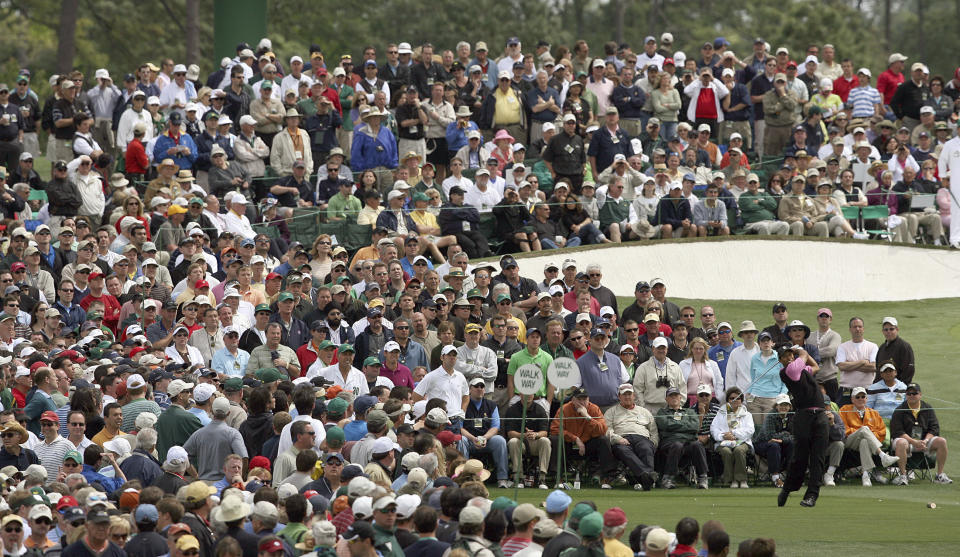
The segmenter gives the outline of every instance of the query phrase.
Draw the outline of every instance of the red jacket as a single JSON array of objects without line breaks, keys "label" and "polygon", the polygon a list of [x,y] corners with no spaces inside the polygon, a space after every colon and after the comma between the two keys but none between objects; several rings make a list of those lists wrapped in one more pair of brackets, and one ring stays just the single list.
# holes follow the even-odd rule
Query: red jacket
[{"label": "red jacket", "polygon": [[146,174],[149,166],[149,161],[143,144],[140,140],[135,138],[128,144],[125,156],[125,166],[127,174]]},{"label": "red jacket", "polygon": [[86,311],[94,301],[102,301],[105,308],[103,322],[104,325],[116,334],[119,321],[121,306],[118,300],[112,295],[104,291],[99,298],[89,294],[80,301],[79,305]]}]

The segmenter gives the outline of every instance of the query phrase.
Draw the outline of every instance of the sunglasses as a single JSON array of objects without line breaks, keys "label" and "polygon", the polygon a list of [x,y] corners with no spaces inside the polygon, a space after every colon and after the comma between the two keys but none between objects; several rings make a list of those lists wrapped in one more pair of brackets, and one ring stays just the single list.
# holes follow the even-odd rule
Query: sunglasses
[{"label": "sunglasses", "polygon": [[5,532],[10,533],[14,533],[14,532],[18,533],[22,532],[22,528],[18,527],[11,527],[9,526],[5,528]]},{"label": "sunglasses", "polygon": [[19,437],[20,435],[19,433],[9,432],[7,433],[3,433],[2,436],[3,439]]}]

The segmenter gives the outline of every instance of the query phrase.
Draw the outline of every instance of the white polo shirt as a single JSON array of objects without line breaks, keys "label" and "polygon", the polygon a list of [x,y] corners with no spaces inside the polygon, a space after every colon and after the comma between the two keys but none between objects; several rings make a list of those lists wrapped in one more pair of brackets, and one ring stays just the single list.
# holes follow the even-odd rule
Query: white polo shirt
[{"label": "white polo shirt", "polygon": [[442,398],[446,403],[447,416],[451,418],[457,417],[462,418],[464,414],[462,407],[463,396],[469,396],[469,387],[465,376],[458,371],[454,371],[451,375],[441,366],[427,374],[413,391],[426,399],[435,398]]},{"label": "white polo shirt", "polygon": [[[338,364],[334,364],[323,369],[319,375],[339,386],[344,390],[352,393],[356,396],[368,394],[369,390],[365,375],[355,367],[351,367],[345,381]],[[312,379],[309,370],[306,378]]]}]

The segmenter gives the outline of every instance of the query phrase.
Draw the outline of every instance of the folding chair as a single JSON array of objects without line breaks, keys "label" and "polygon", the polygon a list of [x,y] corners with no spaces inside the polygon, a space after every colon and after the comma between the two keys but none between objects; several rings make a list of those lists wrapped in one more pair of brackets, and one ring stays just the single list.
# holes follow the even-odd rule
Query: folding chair
[{"label": "folding chair", "polygon": [[[874,205],[860,208],[860,216],[864,223],[865,228],[868,221],[877,221],[886,219],[890,216],[889,209],[886,205]],[[888,239],[889,243],[893,241],[893,235],[889,229],[885,228],[868,229],[868,228],[863,231],[872,236]]]}]

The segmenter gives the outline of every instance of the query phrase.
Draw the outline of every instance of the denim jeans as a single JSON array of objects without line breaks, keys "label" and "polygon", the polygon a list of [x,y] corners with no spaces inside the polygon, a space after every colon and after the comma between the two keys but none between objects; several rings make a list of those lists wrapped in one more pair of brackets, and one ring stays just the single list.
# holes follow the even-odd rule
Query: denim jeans
[{"label": "denim jeans", "polygon": [[468,440],[464,439],[467,443],[468,447],[468,456],[472,456],[476,454],[490,454],[494,461],[496,469],[496,480],[504,480],[508,479],[508,468],[507,445],[503,437],[499,435],[493,435],[487,442],[485,447],[480,447]]}]

